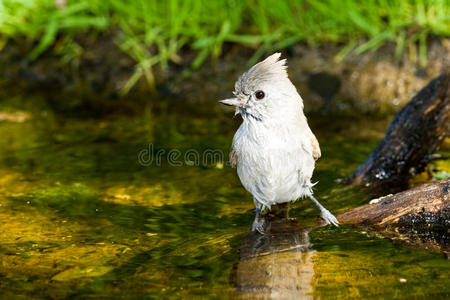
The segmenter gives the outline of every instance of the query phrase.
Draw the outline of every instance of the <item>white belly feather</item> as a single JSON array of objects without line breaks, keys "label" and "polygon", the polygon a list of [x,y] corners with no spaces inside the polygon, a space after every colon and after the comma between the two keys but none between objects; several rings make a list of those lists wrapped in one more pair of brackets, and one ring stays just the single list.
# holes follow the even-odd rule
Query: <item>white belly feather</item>
[{"label": "white belly feather", "polygon": [[256,122],[251,124],[247,123],[243,123],[235,135],[233,142],[233,148],[237,155],[237,173],[243,185],[254,197],[256,201],[268,207],[274,204],[279,203],[294,201],[303,196],[311,195],[311,179],[314,168],[315,161],[307,147],[303,147],[302,142],[309,139],[303,137],[301,132],[290,132],[288,128],[276,127],[267,127]]}]

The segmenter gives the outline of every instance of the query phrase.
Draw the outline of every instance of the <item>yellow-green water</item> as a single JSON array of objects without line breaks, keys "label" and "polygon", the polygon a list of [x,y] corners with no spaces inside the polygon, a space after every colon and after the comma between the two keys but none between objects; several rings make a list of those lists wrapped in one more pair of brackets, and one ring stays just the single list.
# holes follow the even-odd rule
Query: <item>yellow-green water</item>
[{"label": "yellow-green water", "polygon": [[[240,184],[234,170],[219,162],[196,165],[192,157],[184,158],[185,152],[194,150],[200,153],[208,149],[216,149],[226,153],[239,120],[231,118],[232,113],[224,111],[203,116],[180,110],[161,109],[155,114],[148,108],[137,114],[113,114],[95,119],[57,115],[45,108],[27,110],[24,119],[4,118],[0,125],[0,297],[45,298],[172,298],[187,297],[221,298],[258,296],[258,289],[241,291],[237,282],[250,282],[255,275],[270,278],[271,273],[263,268],[281,266],[292,258],[291,252],[277,256],[266,256],[274,261],[255,261],[256,269],[238,253],[253,219],[253,205],[251,197]],[[308,233],[308,258],[291,260],[300,268],[304,267],[306,276],[295,278],[309,297],[333,299],[337,296],[344,298],[444,298],[450,295],[450,263],[440,254],[407,247],[347,226],[318,228]],[[369,199],[360,191],[341,186],[335,181],[351,172],[367,155],[382,136],[389,122],[347,118],[339,121],[315,116],[311,122],[321,144],[323,156],[319,161],[314,176],[316,195],[329,210],[337,212],[366,203]],[[308,200],[302,200],[292,205],[291,216],[297,218],[299,227],[310,227],[317,223],[318,210]],[[164,150],[160,165],[155,162],[145,167],[138,162],[138,154],[151,143],[154,151]],[[178,149],[182,155],[178,160],[182,166],[169,165],[167,159],[170,149]],[[13,116],[16,108],[1,108]],[[286,277],[301,276],[286,272]]]}]

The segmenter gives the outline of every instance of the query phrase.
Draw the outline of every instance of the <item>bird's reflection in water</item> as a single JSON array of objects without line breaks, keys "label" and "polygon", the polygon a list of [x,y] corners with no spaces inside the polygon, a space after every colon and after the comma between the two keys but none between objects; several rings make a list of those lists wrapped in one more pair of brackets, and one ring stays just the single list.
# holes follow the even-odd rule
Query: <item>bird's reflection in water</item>
[{"label": "bird's reflection in water", "polygon": [[242,244],[239,250],[239,261],[233,270],[232,279],[237,291],[236,298],[243,299],[313,299],[314,263],[315,252],[311,247],[309,240],[309,232],[312,228],[300,228],[296,220],[270,215],[265,217],[265,230],[263,234],[253,231],[244,236]]}]

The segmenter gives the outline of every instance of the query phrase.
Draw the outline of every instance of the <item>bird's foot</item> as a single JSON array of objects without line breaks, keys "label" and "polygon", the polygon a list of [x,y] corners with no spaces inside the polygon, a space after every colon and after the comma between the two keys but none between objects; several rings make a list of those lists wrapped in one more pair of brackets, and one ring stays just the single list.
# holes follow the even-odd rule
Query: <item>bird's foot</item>
[{"label": "bird's foot", "polygon": [[321,210],[321,217],[326,223],[326,225],[330,224],[330,223],[337,227],[339,226],[339,222],[333,214],[326,209],[322,209],[324,210]]},{"label": "bird's foot", "polygon": [[264,234],[266,230],[266,222],[265,218],[260,216],[256,216],[253,222],[252,227],[252,231],[256,231],[260,233],[260,234]]}]

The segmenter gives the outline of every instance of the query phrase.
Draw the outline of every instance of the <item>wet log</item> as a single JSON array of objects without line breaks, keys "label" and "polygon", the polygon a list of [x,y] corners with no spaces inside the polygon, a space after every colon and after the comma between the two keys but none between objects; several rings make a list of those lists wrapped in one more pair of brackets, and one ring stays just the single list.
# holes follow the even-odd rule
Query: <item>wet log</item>
[{"label": "wet log", "polygon": [[359,166],[350,178],[352,184],[376,185],[390,183],[402,188],[406,186],[409,178],[415,174],[422,172],[431,159],[433,153],[446,137],[450,136],[450,73],[446,72],[434,79],[424,88],[402,109],[397,113],[384,138],[369,156],[365,162]]},{"label": "wet log", "polygon": [[450,179],[445,179],[440,181],[426,184],[398,193],[372,200],[369,204],[365,205],[343,212],[337,216],[338,220],[344,224],[356,224],[360,226],[368,226],[377,230],[386,233],[384,235],[390,237],[403,237],[412,241],[416,244],[424,243],[433,247],[440,251],[448,251],[450,236]]}]

